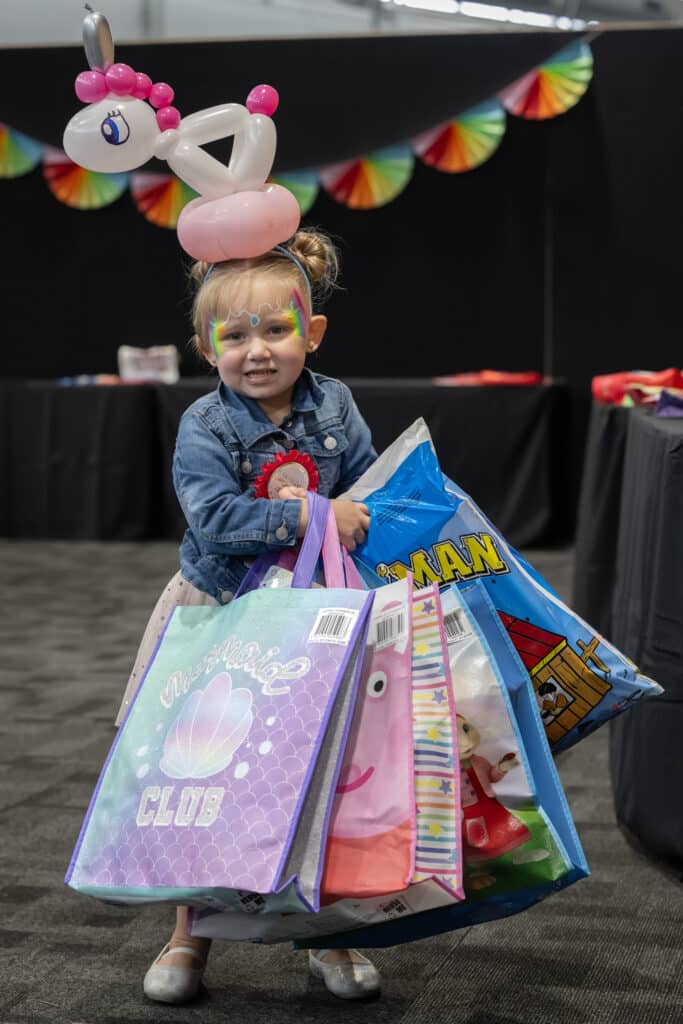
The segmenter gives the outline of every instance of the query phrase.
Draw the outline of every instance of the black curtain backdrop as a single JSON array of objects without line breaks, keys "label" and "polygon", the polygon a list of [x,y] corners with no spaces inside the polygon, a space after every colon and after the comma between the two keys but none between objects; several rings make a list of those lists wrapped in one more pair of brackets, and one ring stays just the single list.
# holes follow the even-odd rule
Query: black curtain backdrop
[{"label": "black curtain backdrop", "polygon": [[[546,369],[571,381],[575,422],[571,448],[563,459],[575,488],[578,479],[591,375],[629,367],[660,367],[678,362],[682,140],[679,130],[683,34],[682,30],[612,31],[594,40],[595,78],[585,98],[570,113],[544,124],[511,118],[500,151],[480,169],[463,175],[443,175],[416,162],[414,177],[400,197],[381,210],[349,211],[322,193],[304,223],[320,225],[338,239],[343,259],[343,287],[328,303],[329,333],[314,368],[340,377],[425,376],[479,368]],[[73,211],[52,198],[38,170],[25,178],[0,182],[2,233],[0,289],[4,323],[0,373],[11,378],[115,371],[117,346],[174,343],[183,353],[183,374],[203,372],[190,354],[186,263],[173,233],[147,224],[126,194],[110,208],[92,212]],[[292,137],[303,152],[328,153],[329,132],[306,115],[305,91],[338,86],[321,57],[321,42],[289,42],[298,62],[279,59],[278,74],[253,72],[246,83],[270,78],[281,90],[284,108],[279,121],[281,166],[302,167]],[[506,76],[519,57],[527,58],[539,34],[488,38],[489,51],[474,37],[438,37],[391,41],[410,72],[413,48],[418,68],[442,68],[448,43],[468,60],[452,61],[448,72],[472,102],[485,97],[470,86],[475,57],[502,60]],[[79,50],[66,48],[65,90],[49,123],[44,119],[42,82],[31,77],[39,57],[26,50],[22,97],[1,90],[0,119],[49,141],[57,141],[71,106],[71,77],[83,65]],[[353,119],[355,139],[395,142],[397,110],[393,107],[388,132],[386,107],[369,99],[346,112],[334,95],[339,138],[351,146],[347,120]],[[172,75],[181,113],[222,99],[182,73],[195,61],[188,43],[185,64],[175,54]],[[367,70],[372,53],[367,40],[327,41],[324,57],[337,51],[348,81],[353,66]],[[410,87],[420,98],[405,110],[405,139],[425,116],[425,97],[432,96],[441,117],[443,104],[428,78],[410,73]],[[119,48],[117,56],[161,78],[152,58],[162,47]],[[500,77],[495,69],[477,80],[479,89]],[[8,73],[5,51],[0,80]]]}]

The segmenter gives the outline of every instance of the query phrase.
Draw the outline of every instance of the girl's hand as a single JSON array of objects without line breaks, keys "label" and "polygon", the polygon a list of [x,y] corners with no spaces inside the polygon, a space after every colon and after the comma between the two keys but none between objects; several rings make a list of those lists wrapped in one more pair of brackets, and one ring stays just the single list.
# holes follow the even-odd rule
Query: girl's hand
[{"label": "girl's hand", "polygon": [[308,506],[307,491],[303,488],[292,486],[284,486],[279,489],[277,496],[278,500],[301,500],[301,510],[299,522],[297,529],[297,536],[302,537],[305,533],[308,523]]},{"label": "girl's hand", "polygon": [[354,551],[357,546],[364,543],[370,526],[370,517],[368,508],[365,504],[343,499],[333,499],[331,502],[341,542],[349,552]]}]

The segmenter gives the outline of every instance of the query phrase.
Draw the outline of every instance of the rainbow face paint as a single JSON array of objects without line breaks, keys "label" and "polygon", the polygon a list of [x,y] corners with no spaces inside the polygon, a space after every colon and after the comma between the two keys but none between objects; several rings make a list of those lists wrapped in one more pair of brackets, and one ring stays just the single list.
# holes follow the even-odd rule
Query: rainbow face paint
[{"label": "rainbow face paint", "polygon": [[[218,359],[232,342],[225,340],[225,336],[233,331],[247,335],[250,331],[263,326],[267,337],[269,329],[268,317],[283,318],[294,335],[303,340],[307,335],[307,310],[299,291],[294,289],[287,308],[266,303],[260,305],[256,312],[246,309],[235,312],[230,311],[229,316],[224,320],[209,320],[209,334],[210,346]],[[271,341],[281,340],[277,337],[272,337]],[[242,344],[243,338],[233,344]],[[282,338],[289,336],[282,334]]]},{"label": "rainbow face paint", "polygon": [[306,327],[307,319],[305,306],[299,291],[295,288],[292,293],[292,298],[289,305],[289,310],[292,320],[293,332],[302,339],[306,337]]},{"label": "rainbow face paint", "polygon": [[211,346],[217,359],[221,357],[223,349],[223,344],[220,338],[220,334],[224,322],[211,320],[209,324],[209,335]]}]

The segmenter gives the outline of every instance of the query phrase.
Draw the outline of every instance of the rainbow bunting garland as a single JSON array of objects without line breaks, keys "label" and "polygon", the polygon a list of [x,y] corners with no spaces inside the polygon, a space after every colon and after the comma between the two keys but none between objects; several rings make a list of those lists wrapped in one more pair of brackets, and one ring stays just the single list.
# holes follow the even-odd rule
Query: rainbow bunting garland
[{"label": "rainbow bunting garland", "polygon": [[[268,180],[287,188],[297,199],[302,217],[312,208],[321,187],[335,200],[353,210],[371,210],[385,205],[402,193],[413,175],[415,154],[428,166],[445,173],[459,174],[479,167],[496,152],[506,132],[506,112],[531,120],[549,119],[572,109],[585,93],[593,76],[593,57],[586,41],[575,41],[504,89],[498,98],[480,104],[415,137],[411,144],[397,145],[320,169],[285,172]],[[0,122],[0,179],[25,175],[42,161],[43,177],[54,196],[68,206],[84,210],[105,207],[118,199],[128,186],[137,209],[151,224],[175,230],[182,209],[198,195],[189,186],[170,173],[101,173],[89,171],[70,161],[63,151],[43,144]]]},{"label": "rainbow bunting garland", "polygon": [[576,105],[585,93],[593,76],[593,60],[590,48],[583,40],[571,44],[506,88],[499,96],[509,113],[531,120],[549,119],[564,113]]},{"label": "rainbow bunting garland", "polygon": [[330,166],[321,171],[320,179],[324,189],[337,201],[353,209],[371,209],[382,206],[394,199],[406,186],[412,175],[414,159],[409,146],[397,146],[378,151],[368,156]]},{"label": "rainbow bunting garland", "polygon": [[160,227],[175,229],[181,212],[185,205],[193,199],[199,197],[197,193],[174,175],[161,173],[143,173],[132,174],[130,188],[136,208],[150,222]]},{"label": "rainbow bunting garland", "polygon": [[295,172],[286,172],[281,175],[272,177],[268,180],[289,190],[295,197],[299,205],[302,217],[309,211],[316,199],[319,191],[319,180],[316,171],[299,171]]},{"label": "rainbow bunting garland", "polygon": [[42,144],[0,122],[0,178],[15,178],[28,173],[35,168],[40,161],[43,149]]},{"label": "rainbow bunting garland", "polygon": [[479,167],[496,151],[505,133],[506,121],[505,109],[495,100],[471,108],[450,121],[422,134],[413,140],[413,149],[425,164],[445,173],[460,173]]},{"label": "rainbow bunting garland", "polygon": [[68,206],[82,210],[97,209],[109,205],[119,198],[128,186],[128,175],[124,173],[100,173],[87,170],[72,162],[62,150],[46,146],[43,152],[43,174],[50,190],[55,197]]}]

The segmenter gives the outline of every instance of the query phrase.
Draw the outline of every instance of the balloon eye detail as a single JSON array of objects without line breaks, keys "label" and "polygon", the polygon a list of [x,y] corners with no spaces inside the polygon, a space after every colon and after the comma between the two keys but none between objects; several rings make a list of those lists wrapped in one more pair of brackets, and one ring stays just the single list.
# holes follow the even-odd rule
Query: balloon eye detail
[{"label": "balloon eye detail", "polygon": [[127,122],[119,110],[114,110],[102,122],[100,128],[101,133],[107,143],[117,146],[126,142],[130,135],[130,128]]},{"label": "balloon eye detail", "polygon": [[379,671],[372,673],[367,683],[367,693],[370,698],[379,698],[385,694],[388,683],[387,677],[384,672]]}]

